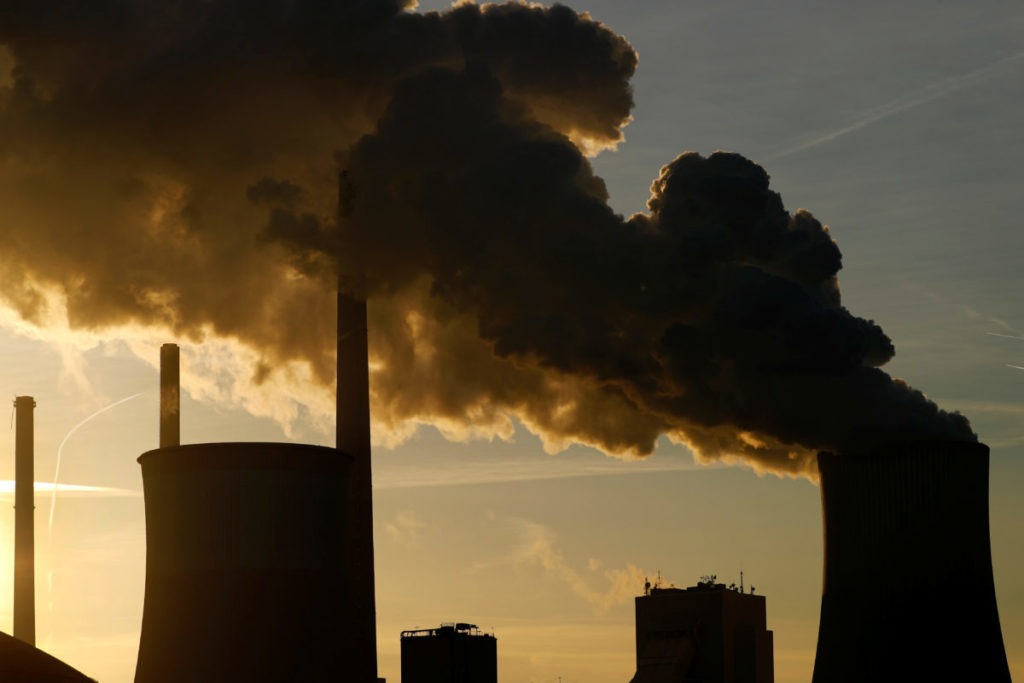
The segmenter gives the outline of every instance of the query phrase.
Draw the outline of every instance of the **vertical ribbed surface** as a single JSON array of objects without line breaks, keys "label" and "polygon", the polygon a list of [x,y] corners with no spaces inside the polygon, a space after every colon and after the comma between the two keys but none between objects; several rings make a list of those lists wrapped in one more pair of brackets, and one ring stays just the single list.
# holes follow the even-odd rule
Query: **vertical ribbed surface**
[{"label": "vertical ribbed surface", "polygon": [[24,642],[35,645],[34,580],[34,411],[36,404],[31,396],[16,397],[15,478],[15,559],[13,613],[13,636]]},{"label": "vertical ribbed surface", "polygon": [[349,559],[349,577],[348,588],[351,592],[352,615],[351,634],[339,645],[346,650],[347,658],[351,663],[352,681],[358,683],[377,683],[375,591],[371,475],[371,463],[366,302],[339,292],[338,311],[337,449],[352,456],[351,474],[348,482],[347,503],[346,555]]},{"label": "vertical ribbed surface", "polygon": [[179,349],[176,344],[162,344],[160,358],[160,410],[159,443],[161,448],[176,446],[180,444],[180,360]]},{"label": "vertical ribbed surface", "polygon": [[141,455],[146,521],[146,574],[144,607],[135,683],[270,683],[356,680],[341,644],[348,635],[351,613],[346,587],[346,561],[343,535],[348,458],[329,448],[304,445],[261,443],[214,443],[158,449]]},{"label": "vertical ribbed surface", "polygon": [[1010,681],[997,612],[990,552],[988,512],[988,448],[982,444],[958,442],[909,442],[882,446],[867,453],[819,454],[824,522],[825,567],[820,626],[813,681],[817,683],[884,681]]}]

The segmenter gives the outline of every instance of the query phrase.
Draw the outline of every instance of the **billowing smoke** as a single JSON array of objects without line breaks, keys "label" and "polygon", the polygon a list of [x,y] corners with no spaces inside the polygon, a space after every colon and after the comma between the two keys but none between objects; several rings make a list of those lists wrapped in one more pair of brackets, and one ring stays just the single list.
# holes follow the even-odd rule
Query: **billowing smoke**
[{"label": "billowing smoke", "polygon": [[[96,0],[12,0],[0,9],[0,90],[0,261],[5,303],[41,324],[57,291],[73,327],[101,328],[130,324],[169,327],[181,335],[234,337],[259,352],[258,377],[295,360],[309,364],[320,384],[333,382],[333,291],[340,259],[342,281],[370,296],[373,411],[378,428],[400,431],[412,423],[433,423],[452,433],[509,434],[513,417],[541,436],[552,451],[576,441],[616,454],[649,454],[660,434],[690,444],[702,458],[741,457],[757,468],[807,473],[817,448],[840,448],[879,438],[975,438],[963,416],[945,414],[918,392],[878,370],[894,353],[881,328],[841,307],[836,277],[841,255],[825,228],[807,212],[787,213],[762,168],[735,154],[681,155],[660,171],[646,212],[626,219],[613,211],[585,156],[617,143],[629,116],[636,55],[624,38],[567,7],[460,4],[446,13],[415,14],[399,1]],[[346,167],[355,194],[344,237],[335,227],[335,176]]]}]

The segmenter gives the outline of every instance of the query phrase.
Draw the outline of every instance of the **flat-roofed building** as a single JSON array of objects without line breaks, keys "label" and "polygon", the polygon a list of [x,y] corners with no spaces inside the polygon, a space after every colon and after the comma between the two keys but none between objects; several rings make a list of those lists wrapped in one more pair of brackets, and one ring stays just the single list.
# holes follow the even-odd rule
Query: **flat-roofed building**
[{"label": "flat-roofed building", "polygon": [[712,575],[705,578],[695,586],[683,589],[645,586],[645,595],[635,598],[637,670],[631,683],[769,683],[773,683],[773,635],[766,627],[766,604],[763,596],[745,592],[744,588],[717,583]]},{"label": "flat-roofed building", "polygon": [[496,639],[493,634],[481,632],[476,625],[465,623],[448,623],[435,628],[402,631],[401,636],[401,678],[404,683],[497,683]]}]

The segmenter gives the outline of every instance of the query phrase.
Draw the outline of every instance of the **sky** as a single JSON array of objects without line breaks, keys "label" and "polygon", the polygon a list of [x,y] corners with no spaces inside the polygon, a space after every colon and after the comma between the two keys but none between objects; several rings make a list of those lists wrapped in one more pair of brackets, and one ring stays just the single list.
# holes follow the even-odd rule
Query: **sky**
[{"label": "sky", "polygon": [[[990,507],[995,581],[1005,644],[1013,675],[1024,676],[1024,591],[1015,579],[1024,573],[1024,504],[1017,493],[1024,480],[1024,371],[1024,323],[1019,262],[1024,250],[1015,196],[1024,179],[1019,163],[1024,67],[1024,11],[1015,3],[860,3],[608,2],[572,4],[629,41],[639,58],[630,81],[634,104],[621,141],[584,115],[590,109],[621,115],[621,103],[568,83],[584,104],[571,115],[616,214],[643,212],[660,168],[684,152],[734,151],[762,166],[789,213],[804,207],[828,227],[843,256],[839,277],[844,307],[883,328],[896,350],[884,370],[918,388],[945,409],[961,411],[992,450]],[[374,482],[379,664],[382,676],[398,681],[399,631],[451,621],[473,622],[497,635],[501,681],[627,681],[634,671],[633,601],[647,576],[689,586],[706,573],[755,586],[767,599],[768,625],[775,633],[776,681],[807,681],[812,670],[821,589],[822,537],[818,489],[798,471],[772,475],[773,460],[697,456],[670,427],[660,431],[650,456],[617,458],[573,441],[616,445],[593,425],[547,423],[537,413],[492,401],[477,413],[422,409],[448,395],[411,392],[420,413],[394,400],[381,407],[375,426]],[[107,217],[99,181],[51,198],[18,175],[9,154],[0,173],[0,227],[8,236],[0,324],[0,388],[36,398],[36,480],[53,483],[59,456],[60,482],[100,489],[37,493],[37,637],[40,646],[101,682],[133,679],[144,584],[145,526],[137,455],[157,445],[157,348],[166,340],[181,343],[183,360],[182,442],[265,440],[333,444],[330,391],[317,382],[323,367],[302,364],[309,340],[272,337],[259,319],[215,317],[225,299],[203,290],[204,276],[180,292],[203,325],[159,317],[171,304],[148,295],[146,315],[98,316],[56,299],[46,316],[34,315],[14,293],[21,243],[43,252],[33,264],[41,274],[90,258],[99,266],[74,285],[86,296],[121,278],[159,292],[160,279],[113,244],[118,261],[60,229],[63,205],[85,211],[83,235],[138,218],[131,206]],[[229,145],[204,168],[178,161],[143,130],[138,154],[102,156],[75,135],[101,135],[103,108],[52,121],[52,134],[67,130],[75,154],[94,155],[96,178],[162,159],[145,179],[165,200],[146,206],[148,225],[173,230],[153,216],[175,205],[174,172],[210,187],[207,209],[232,186],[213,172],[244,175],[231,161],[249,156]],[[296,90],[259,113],[249,107],[259,94],[241,80],[204,109],[199,98],[162,123],[173,145],[208,144],[213,137],[189,108],[239,121],[238,137],[289,130],[288,110],[316,111]],[[216,284],[239,279],[257,296],[270,296],[240,268],[270,268],[269,252],[249,238],[216,242],[241,265],[208,276]],[[280,162],[294,181],[331,172],[333,157],[328,151],[304,164],[286,156]],[[280,349],[288,371],[253,380],[264,346]],[[88,179],[56,142],[38,161],[44,174],[51,155],[71,169],[57,181]],[[208,220],[265,221],[242,202]],[[0,479],[13,478],[13,430],[8,429],[0,463]],[[253,187],[277,160],[256,159],[242,181]],[[379,366],[371,376],[380,396],[402,396]],[[0,89],[13,86],[11,53],[0,49]],[[0,542],[12,553],[13,512],[0,516]],[[11,592],[1,590],[0,630],[10,631]],[[309,338],[334,325],[328,319],[301,327]],[[340,125],[340,139],[354,138],[365,121]],[[11,561],[0,563],[0,587],[12,585]],[[267,317],[318,313],[270,306]],[[324,119],[337,114],[339,102],[323,94]],[[380,297],[377,310],[384,323],[396,300]],[[315,148],[313,137],[293,144],[297,156]],[[355,168],[371,177],[377,170],[355,154]],[[302,130],[335,129],[307,116]],[[443,9],[448,4],[423,2],[416,12]],[[184,250],[174,256],[186,267],[196,266]],[[380,326],[376,345],[392,344]],[[571,126],[549,112],[551,126]]]}]

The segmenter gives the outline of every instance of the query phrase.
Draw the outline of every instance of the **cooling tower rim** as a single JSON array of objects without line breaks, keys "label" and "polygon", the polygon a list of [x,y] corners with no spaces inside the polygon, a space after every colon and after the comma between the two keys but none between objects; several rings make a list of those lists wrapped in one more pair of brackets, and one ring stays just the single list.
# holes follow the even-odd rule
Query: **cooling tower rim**
[{"label": "cooling tower rim", "polygon": [[245,470],[261,469],[284,470],[320,471],[348,470],[352,463],[352,456],[337,449],[318,445],[275,442],[211,442],[189,444],[159,448],[142,453],[137,460],[146,471]]},{"label": "cooling tower rim", "polygon": [[908,439],[904,440],[891,440],[866,446],[860,446],[844,449],[818,451],[818,461],[825,460],[862,459],[867,460],[906,457],[915,455],[942,454],[949,456],[976,457],[984,457],[989,455],[990,449],[988,445],[978,441],[932,439]]}]

